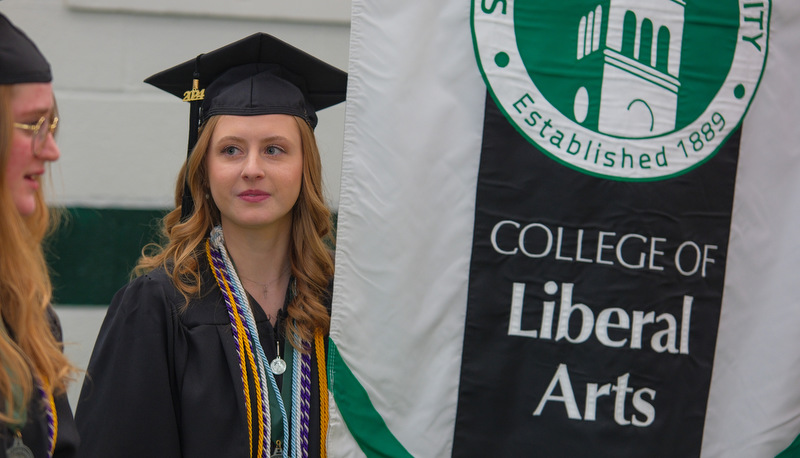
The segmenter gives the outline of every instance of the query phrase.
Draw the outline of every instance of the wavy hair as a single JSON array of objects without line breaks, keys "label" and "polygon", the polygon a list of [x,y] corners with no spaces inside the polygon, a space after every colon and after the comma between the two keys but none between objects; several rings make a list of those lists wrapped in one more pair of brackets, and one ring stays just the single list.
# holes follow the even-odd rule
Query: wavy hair
[{"label": "wavy hair", "polygon": [[[329,331],[330,317],[324,301],[335,267],[327,243],[332,243],[331,230],[331,214],[324,201],[320,155],[313,130],[302,118],[294,117],[301,132],[303,156],[303,171],[300,194],[292,210],[290,253],[291,270],[296,282],[296,296],[287,309],[289,318],[287,322],[291,344],[300,351],[307,351],[300,341],[311,341],[317,328],[325,333]],[[165,270],[186,301],[182,310],[190,306],[190,300],[199,296],[201,286],[200,263],[205,262],[204,243],[214,225],[220,223],[220,212],[212,200],[204,197],[209,193],[206,160],[211,138],[220,117],[214,115],[201,127],[195,147],[178,174],[175,190],[175,209],[166,215],[161,222],[162,245],[151,243],[143,249],[141,257],[134,271],[134,275],[140,275],[159,267]],[[193,212],[185,221],[181,221],[181,203],[185,178],[188,183],[194,206]]]},{"label": "wavy hair", "polygon": [[0,373],[0,422],[13,424],[21,421],[19,414],[29,402],[34,391],[34,375],[44,380],[46,388],[54,394],[63,394],[76,369],[63,354],[63,346],[54,335],[50,306],[52,295],[52,287],[42,245],[44,239],[54,227],[57,214],[47,208],[41,188],[36,194],[36,208],[33,214],[24,217],[18,212],[6,182],[5,171],[9,158],[13,133],[13,116],[11,106],[13,85],[0,85],[0,169],[4,171],[0,175],[0,316],[0,359],[2,366]]}]

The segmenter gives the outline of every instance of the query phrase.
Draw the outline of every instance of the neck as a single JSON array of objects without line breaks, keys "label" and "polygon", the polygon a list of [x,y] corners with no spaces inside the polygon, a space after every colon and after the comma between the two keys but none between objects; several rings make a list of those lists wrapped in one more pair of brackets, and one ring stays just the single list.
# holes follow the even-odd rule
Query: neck
[{"label": "neck", "polygon": [[225,244],[230,257],[234,264],[240,280],[245,289],[258,303],[267,315],[271,322],[275,324],[277,313],[283,306],[290,275],[290,235],[289,230],[268,232],[242,230],[235,226],[227,226],[223,224],[223,233],[225,237]]}]

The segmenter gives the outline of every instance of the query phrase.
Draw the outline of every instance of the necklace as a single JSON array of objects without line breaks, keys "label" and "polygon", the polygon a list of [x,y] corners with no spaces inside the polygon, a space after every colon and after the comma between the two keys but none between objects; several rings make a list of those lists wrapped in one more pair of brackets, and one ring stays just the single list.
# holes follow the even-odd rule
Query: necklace
[{"label": "necklace", "polygon": [[277,375],[282,375],[286,371],[287,365],[285,361],[281,358],[280,345],[280,341],[276,339],[276,349],[277,347],[276,358],[270,363],[270,367],[273,373]]},{"label": "necklace", "polygon": [[283,279],[290,271],[290,265],[287,265],[283,271],[279,274],[277,278],[267,282],[260,282],[244,276],[238,273],[239,278],[247,281],[261,287],[262,293],[266,296],[271,286],[277,282]]},{"label": "necklace", "polygon": [[[308,454],[308,419],[307,414],[310,410],[310,398],[307,387],[310,385],[306,374],[310,374],[310,357],[293,349],[294,367],[292,377],[292,441],[288,441],[290,432],[289,421],[272,369],[262,348],[249,302],[224,245],[224,239],[221,227],[217,226],[212,230],[205,247],[209,263],[226,304],[240,367],[250,442],[250,456],[253,456],[253,433],[257,434],[256,457],[268,456],[271,443],[270,430],[269,388],[275,393],[283,421],[283,432],[282,451],[285,457],[291,446],[293,456],[303,456]],[[251,388],[253,393],[254,406],[251,401]],[[310,347],[309,343],[303,342],[304,346]]]}]

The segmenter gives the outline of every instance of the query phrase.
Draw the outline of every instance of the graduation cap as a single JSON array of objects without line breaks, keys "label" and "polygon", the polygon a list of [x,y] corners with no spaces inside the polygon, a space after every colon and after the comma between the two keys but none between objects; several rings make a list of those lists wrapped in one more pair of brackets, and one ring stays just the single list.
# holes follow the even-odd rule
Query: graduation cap
[{"label": "graduation cap", "polygon": [[49,64],[31,39],[9,21],[4,15],[0,14],[0,84],[12,84],[25,83],[48,82],[52,81],[52,76]]},{"label": "graduation cap", "polygon": [[[216,115],[248,116],[270,114],[285,114],[302,117],[313,129],[317,123],[316,112],[345,100],[347,76],[345,72],[301,50],[265,33],[257,33],[247,37],[148,77],[145,82],[191,103],[188,151],[189,155],[196,144],[199,127],[210,117]],[[187,183],[184,187],[182,206],[182,219],[187,218],[194,209]]]}]

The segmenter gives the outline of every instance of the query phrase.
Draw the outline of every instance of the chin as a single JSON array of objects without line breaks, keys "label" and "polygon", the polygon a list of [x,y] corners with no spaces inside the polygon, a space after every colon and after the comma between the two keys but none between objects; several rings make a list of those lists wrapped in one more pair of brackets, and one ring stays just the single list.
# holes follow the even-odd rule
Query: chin
[{"label": "chin", "polygon": [[36,203],[34,199],[29,200],[31,201],[27,201],[21,202],[17,201],[16,204],[17,209],[21,216],[26,217],[32,215],[36,210]]}]

